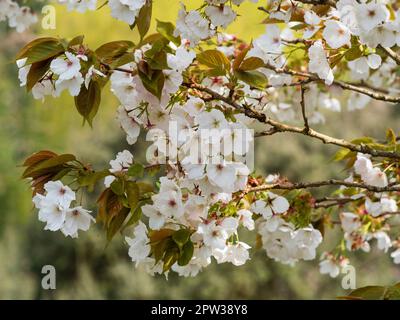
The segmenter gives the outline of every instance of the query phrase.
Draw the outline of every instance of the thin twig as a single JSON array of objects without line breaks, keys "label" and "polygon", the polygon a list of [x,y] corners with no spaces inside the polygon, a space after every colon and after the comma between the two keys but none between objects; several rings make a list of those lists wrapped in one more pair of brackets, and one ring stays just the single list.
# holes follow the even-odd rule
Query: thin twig
[{"label": "thin twig", "polygon": [[400,55],[398,54],[390,48],[381,46],[380,44],[379,47],[379,48],[386,52],[386,54],[392,58],[396,63],[400,65]]},{"label": "thin twig", "polygon": [[306,90],[304,86],[301,86],[301,99],[300,103],[301,107],[302,115],[304,123],[305,132],[309,133],[310,129],[307,116],[306,115],[305,98],[305,90]]},{"label": "thin twig", "polygon": [[[392,96],[357,84],[348,83],[343,81],[337,80],[333,80],[332,84],[340,87],[343,89],[352,91],[360,93],[369,96],[374,99],[389,102],[396,103],[400,103],[400,97],[396,96]],[[288,74],[294,76],[306,78],[321,82],[324,80],[310,73],[297,71],[287,68],[279,68],[274,66],[270,64],[266,64],[265,67],[278,73]]]},{"label": "thin twig", "polygon": [[315,208],[329,208],[335,206],[342,206],[345,204],[359,200],[361,199],[359,198],[345,197],[323,197],[325,198],[317,199],[315,201]]}]

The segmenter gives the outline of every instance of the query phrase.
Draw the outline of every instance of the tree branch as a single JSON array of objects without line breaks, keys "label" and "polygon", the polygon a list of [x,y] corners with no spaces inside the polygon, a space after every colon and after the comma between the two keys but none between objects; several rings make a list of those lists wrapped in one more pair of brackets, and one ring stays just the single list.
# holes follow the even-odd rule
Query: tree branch
[{"label": "tree branch", "polygon": [[302,115],[304,123],[304,129],[308,134],[310,131],[310,129],[308,121],[306,114],[305,100],[304,93],[305,95],[305,90],[304,86],[301,86],[301,99],[300,103],[302,112]]},{"label": "tree branch", "polygon": [[316,199],[315,202],[314,208],[329,208],[335,206],[342,206],[348,203],[353,202],[354,202],[361,199],[362,198],[342,197],[323,197],[325,198]]},{"label": "tree branch", "polygon": [[398,54],[390,48],[381,46],[380,44],[379,47],[380,48],[387,53],[389,57],[390,56],[399,66],[400,64],[400,55]]},{"label": "tree branch", "polygon": [[333,144],[353,151],[371,155],[377,157],[384,157],[396,159],[400,159],[400,154],[395,152],[378,150],[372,148],[365,145],[360,145],[354,144],[343,139],[338,139],[318,132],[310,128],[308,129],[289,125],[279,122],[268,117],[263,113],[254,110],[249,106],[242,105],[236,102],[232,99],[224,96],[204,86],[194,83],[189,84],[183,83],[184,86],[202,91],[210,95],[216,100],[222,101],[245,114],[247,116],[269,125],[273,127],[273,130],[269,130],[264,132],[258,133],[257,136],[270,135],[281,132],[291,132],[305,135],[319,140],[326,144]]},{"label": "tree branch", "polygon": [[297,190],[302,189],[317,188],[325,186],[341,186],[359,188],[374,192],[383,192],[400,191],[400,186],[396,186],[378,187],[361,183],[353,182],[349,182],[342,180],[337,180],[331,179],[329,180],[313,182],[304,182],[293,183],[289,182],[270,184],[266,184],[246,189],[245,193],[266,191],[267,190],[279,189],[280,190]]},{"label": "tree branch", "polygon": [[[343,89],[352,91],[360,93],[369,96],[374,99],[389,102],[396,103],[400,103],[400,97],[394,96],[389,95],[382,92],[373,90],[373,89],[362,86],[361,85],[353,84],[338,80],[334,80],[332,84],[340,87]],[[318,82],[325,81],[310,73],[302,72],[297,71],[286,68],[278,68],[269,64],[268,63],[265,67],[278,73],[288,74],[293,76],[297,76],[306,78],[311,79],[314,81],[320,81]]]}]

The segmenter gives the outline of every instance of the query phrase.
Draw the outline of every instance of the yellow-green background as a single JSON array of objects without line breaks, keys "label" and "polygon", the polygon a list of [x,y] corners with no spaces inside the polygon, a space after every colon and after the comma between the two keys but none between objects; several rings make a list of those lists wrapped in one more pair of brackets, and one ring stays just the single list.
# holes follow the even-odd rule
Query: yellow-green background
[{"label": "yellow-green background", "polygon": [[[84,14],[67,12],[64,7],[57,6],[57,30],[42,30],[39,25],[35,30],[19,35],[6,28],[4,23],[0,23],[0,133],[0,298],[51,299],[138,299],[142,298],[213,299],[312,299],[331,298],[348,293],[340,287],[340,278],[332,280],[319,274],[317,262],[302,262],[293,268],[276,263],[267,258],[264,252],[252,250],[252,260],[242,267],[213,264],[195,279],[180,278],[171,274],[168,281],[161,276],[152,277],[135,268],[127,255],[127,247],[121,236],[117,236],[111,245],[106,250],[104,236],[99,226],[95,226],[87,234],[82,233],[78,240],[66,239],[62,234],[43,231],[43,224],[37,220],[37,214],[31,205],[29,185],[18,178],[22,171],[18,166],[26,156],[38,150],[47,149],[62,153],[74,153],[80,158],[99,168],[104,167],[115,153],[127,147],[124,137],[114,119],[117,102],[108,92],[104,94],[101,107],[92,130],[87,126],[82,127],[82,120],[75,110],[72,98],[66,95],[58,99],[49,99],[43,104],[32,99],[18,84],[15,67],[11,62],[18,49],[30,39],[38,35],[50,35],[70,38],[84,33],[86,43],[93,48],[105,42],[120,39],[137,40],[136,31],[131,31],[126,24],[112,19],[107,8]],[[294,180],[311,180],[332,177],[344,178],[345,174],[339,165],[329,162],[335,149],[304,138],[283,134],[258,141],[256,151],[256,164],[259,171],[271,173],[280,172]],[[329,115],[327,125],[317,127],[325,132],[346,138],[368,135],[384,137],[384,128],[389,126],[398,131],[399,107],[378,104],[360,112]],[[388,256],[374,250],[370,255],[359,253],[351,257],[357,271],[357,285],[362,286],[370,284],[390,284],[400,280],[399,266],[394,266]],[[264,32],[265,26],[261,24],[263,14],[256,10],[257,4],[246,3],[240,7],[238,20],[229,31],[249,41]],[[175,21],[179,6],[179,1],[154,0],[154,18],[165,21]],[[41,290],[41,267],[48,264],[55,265],[57,272],[57,289],[53,291]],[[336,245],[335,231],[328,231],[326,249]],[[198,6],[202,1],[184,1],[190,9]],[[254,244],[255,238],[254,233],[243,235],[250,244]],[[139,155],[142,151],[136,147],[133,152]]]}]

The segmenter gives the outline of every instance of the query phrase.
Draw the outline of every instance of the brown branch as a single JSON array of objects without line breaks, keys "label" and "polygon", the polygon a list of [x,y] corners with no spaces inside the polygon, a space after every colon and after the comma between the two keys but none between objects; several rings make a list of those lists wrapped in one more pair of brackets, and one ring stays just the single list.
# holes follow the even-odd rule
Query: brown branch
[{"label": "brown branch", "polygon": [[309,131],[310,133],[310,129],[307,116],[306,115],[305,98],[305,90],[304,86],[301,86],[301,97],[300,106],[301,104],[302,115],[304,123],[304,131],[308,133]]},{"label": "brown branch", "polygon": [[[304,4],[317,5],[328,5],[332,7],[336,7],[336,1],[334,0],[294,0],[295,2],[299,2]],[[263,7],[258,7],[258,10],[263,11],[267,13],[269,13],[268,9],[267,9]]]},{"label": "brown branch", "polygon": [[[400,103],[400,97],[396,96],[392,96],[379,91],[376,91],[370,88],[361,85],[349,83],[342,81],[338,80],[334,80],[332,84],[340,87],[343,89],[352,91],[360,93],[369,96],[374,99],[389,102],[396,103]],[[324,80],[310,73],[297,71],[291,69],[285,68],[280,68],[273,66],[269,64],[266,64],[265,67],[274,71],[277,73],[289,74],[289,75],[307,78],[316,81],[322,82]]]},{"label": "brown branch", "polygon": [[390,57],[399,65],[400,65],[400,55],[398,54],[390,48],[379,45],[380,50],[381,49]]},{"label": "brown branch", "polygon": [[259,192],[263,191],[276,189],[281,190],[297,190],[302,189],[317,188],[325,186],[343,186],[348,187],[359,188],[367,190],[373,192],[383,192],[400,191],[400,186],[394,186],[380,187],[369,185],[363,183],[351,182],[340,180],[332,179],[328,180],[313,182],[304,182],[293,183],[289,182],[270,184],[266,184],[250,188],[245,191],[246,193],[255,192]]},{"label": "brown branch", "polygon": [[353,151],[371,155],[377,157],[384,157],[396,159],[400,159],[400,154],[395,152],[377,150],[367,146],[354,144],[343,139],[338,139],[318,132],[310,128],[308,129],[289,125],[279,122],[268,117],[264,114],[252,109],[250,106],[242,105],[230,98],[222,95],[204,86],[194,83],[190,84],[184,83],[184,86],[202,91],[210,95],[216,100],[222,101],[245,114],[247,116],[269,125],[275,129],[259,133],[256,136],[270,135],[281,132],[289,132],[301,134],[320,140],[325,144],[333,144]]},{"label": "brown branch", "polygon": [[395,211],[397,212],[385,212],[378,215],[373,218],[379,218],[388,216],[393,215],[399,215],[400,213],[399,211]]},{"label": "brown branch", "polygon": [[332,7],[336,7],[336,1],[334,0],[295,0],[293,1],[300,2],[305,4],[320,5],[328,5]]},{"label": "brown branch", "polygon": [[342,206],[348,203],[353,202],[354,202],[361,199],[360,198],[344,197],[323,197],[325,198],[316,199],[315,202],[315,208],[329,208],[335,206]]}]

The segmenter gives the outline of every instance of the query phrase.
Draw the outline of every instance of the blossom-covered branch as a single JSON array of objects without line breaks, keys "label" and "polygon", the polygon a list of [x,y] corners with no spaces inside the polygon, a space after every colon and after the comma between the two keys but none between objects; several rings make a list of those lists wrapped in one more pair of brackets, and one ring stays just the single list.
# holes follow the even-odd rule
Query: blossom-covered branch
[{"label": "blossom-covered branch", "polygon": [[224,102],[245,114],[249,117],[256,119],[261,122],[269,125],[273,127],[273,129],[258,133],[257,136],[270,135],[281,132],[289,132],[301,134],[317,139],[326,144],[333,144],[354,151],[368,154],[379,157],[386,157],[396,159],[400,159],[400,154],[396,152],[377,150],[365,145],[357,145],[342,139],[338,139],[318,132],[308,127],[303,127],[303,128],[285,124],[267,117],[265,114],[256,111],[249,106],[241,105],[230,98],[222,95],[206,87],[193,83],[187,86],[207,93],[217,100]]},{"label": "blossom-covered branch", "polygon": [[[264,8],[266,32],[250,44],[224,31],[233,21],[246,18],[236,13],[243,0],[205,0],[203,5],[194,9],[181,5],[176,23],[157,20],[156,33],[148,35],[154,2],[150,0],[111,0],[106,3],[110,7],[111,15],[139,33],[138,44],[128,40],[110,41],[92,50],[81,35],[69,40],[43,36],[29,43],[16,55],[20,82],[37,99],[43,100],[48,96],[59,97],[65,90],[73,97],[77,111],[90,126],[94,125],[107,82],[119,102],[116,117],[129,145],[133,145],[145,135],[150,145],[146,152],[146,163],[140,163],[130,150],[119,151],[107,168],[96,169],[77,160],[75,155],[41,151],[27,158],[23,178],[29,179],[34,193],[34,202],[46,230],[61,231],[65,236],[78,237],[78,232],[88,230],[94,218],[76,196],[76,192],[93,192],[101,188],[97,203],[96,221],[103,224],[108,242],[119,233],[125,234],[131,260],[151,274],[166,274],[172,271],[182,276],[195,276],[212,262],[242,265],[250,259],[250,245],[238,239],[242,229],[257,232],[261,244],[269,258],[292,265],[301,260],[313,260],[324,237],[321,226],[340,227],[343,232],[340,245],[321,255],[320,271],[335,277],[346,263],[350,252],[358,250],[369,251],[372,240],[376,240],[378,248],[386,252],[391,248],[394,262],[400,264],[400,235],[391,229],[391,216],[398,212],[400,176],[400,146],[397,131],[387,127],[385,139],[363,137],[348,141],[321,133],[310,127],[329,121],[328,112],[340,112],[345,104],[349,111],[361,112],[372,100],[400,103],[399,67],[394,51],[400,35],[400,13],[395,3],[346,1],[273,1]],[[291,182],[281,175],[255,172],[252,163],[255,153],[253,130],[261,131],[256,136],[268,136],[283,132],[299,134],[341,147],[334,156],[335,161],[342,162],[348,177],[343,180],[325,180],[313,182]],[[62,2],[77,11],[93,10],[98,2],[67,0]],[[329,187],[322,198],[316,199],[313,188]],[[295,126],[300,120],[305,126]],[[161,177],[154,181],[155,172]]]}]

